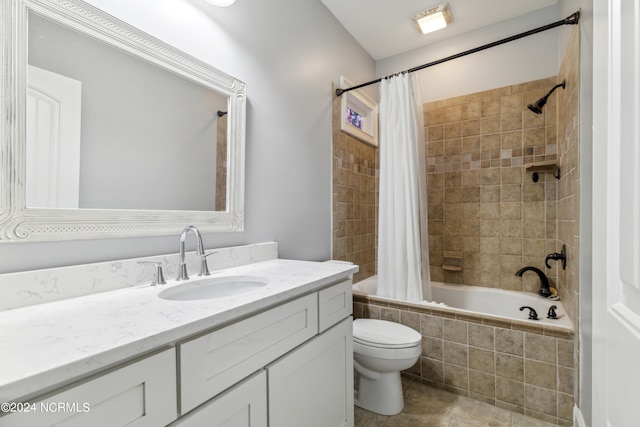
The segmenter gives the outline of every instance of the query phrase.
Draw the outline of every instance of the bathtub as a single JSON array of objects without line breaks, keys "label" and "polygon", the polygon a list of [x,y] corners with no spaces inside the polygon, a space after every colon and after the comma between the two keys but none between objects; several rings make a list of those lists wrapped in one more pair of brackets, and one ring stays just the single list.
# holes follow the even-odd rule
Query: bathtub
[{"label": "bathtub", "polygon": [[[556,328],[572,332],[574,328],[571,320],[565,311],[561,301],[555,301],[533,294],[529,293],[474,286],[440,283],[442,282],[431,282],[431,289],[433,302],[410,303],[377,296],[377,275],[353,284],[354,297],[358,295],[385,301],[392,301],[396,304],[418,305],[428,307],[438,311],[457,313],[470,316],[475,315],[520,323],[525,325]],[[528,320],[529,310],[519,311],[520,306],[530,306],[536,310],[539,320]],[[557,305],[556,312],[558,319],[547,319],[547,312],[552,305]]]}]

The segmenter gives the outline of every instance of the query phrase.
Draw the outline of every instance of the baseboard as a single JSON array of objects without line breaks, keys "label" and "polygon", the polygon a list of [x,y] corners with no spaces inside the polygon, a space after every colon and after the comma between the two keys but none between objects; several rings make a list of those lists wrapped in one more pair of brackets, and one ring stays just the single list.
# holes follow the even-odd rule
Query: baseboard
[{"label": "baseboard", "polygon": [[587,427],[586,423],[585,422],[580,409],[576,406],[574,406],[573,411],[573,418],[574,422],[573,426],[576,427]]}]

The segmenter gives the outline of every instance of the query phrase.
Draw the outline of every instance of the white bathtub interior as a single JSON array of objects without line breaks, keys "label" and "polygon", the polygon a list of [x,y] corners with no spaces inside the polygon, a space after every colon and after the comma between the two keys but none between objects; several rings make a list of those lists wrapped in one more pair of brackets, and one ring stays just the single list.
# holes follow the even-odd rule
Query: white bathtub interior
[{"label": "white bathtub interior", "polygon": [[[573,324],[566,312],[560,300],[554,301],[544,297],[530,293],[482,287],[436,282],[431,281],[431,286],[433,302],[424,301],[424,305],[492,316],[513,320],[529,321],[536,324],[552,326],[573,330]],[[353,292],[387,300],[394,301],[388,298],[380,297],[376,295],[378,276],[372,276],[353,285]],[[530,306],[538,313],[539,321],[528,320],[528,310],[520,311],[521,306]],[[557,319],[547,319],[547,313],[552,305],[556,306]]]}]

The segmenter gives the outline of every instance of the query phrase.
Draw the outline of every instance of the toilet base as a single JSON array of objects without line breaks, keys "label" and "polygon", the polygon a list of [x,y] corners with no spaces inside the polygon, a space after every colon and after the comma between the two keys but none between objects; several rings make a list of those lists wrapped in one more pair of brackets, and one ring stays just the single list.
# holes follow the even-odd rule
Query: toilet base
[{"label": "toilet base", "polygon": [[401,378],[399,371],[383,373],[378,373],[378,379],[370,379],[363,375],[359,374],[356,369],[355,373],[357,388],[354,395],[354,401],[355,405],[368,411],[388,416],[400,413],[404,407]]}]

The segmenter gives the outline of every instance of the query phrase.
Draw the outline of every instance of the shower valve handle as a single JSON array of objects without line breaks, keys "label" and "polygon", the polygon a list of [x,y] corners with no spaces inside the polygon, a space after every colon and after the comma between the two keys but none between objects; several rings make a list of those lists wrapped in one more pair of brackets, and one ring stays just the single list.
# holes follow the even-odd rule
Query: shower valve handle
[{"label": "shower valve handle", "polygon": [[562,262],[562,266],[563,270],[566,269],[566,247],[563,243],[560,253],[552,253],[546,256],[545,260],[545,264],[547,268],[551,268],[551,267],[548,262],[550,260],[559,260]]}]

